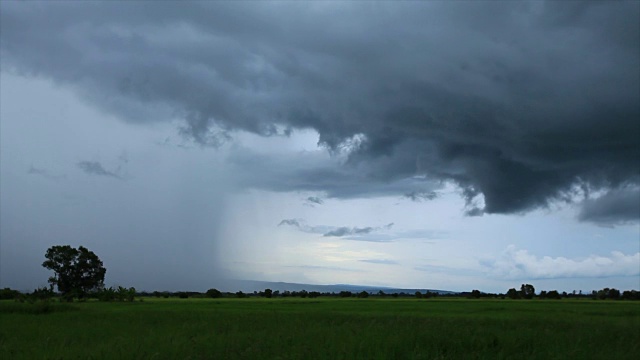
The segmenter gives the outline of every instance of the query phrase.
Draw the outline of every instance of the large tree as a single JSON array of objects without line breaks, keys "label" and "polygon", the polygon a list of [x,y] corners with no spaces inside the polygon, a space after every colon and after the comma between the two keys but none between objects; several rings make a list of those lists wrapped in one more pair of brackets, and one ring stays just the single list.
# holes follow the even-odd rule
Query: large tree
[{"label": "large tree", "polygon": [[62,246],[58,245],[48,249],[45,255],[46,261],[41,265],[46,268],[54,271],[55,275],[49,278],[49,282],[52,286],[57,286],[58,290],[65,297],[70,299],[74,296],[83,297],[90,291],[102,288],[106,271],[102,262],[95,253],[82,246],[77,249],[67,245]]}]

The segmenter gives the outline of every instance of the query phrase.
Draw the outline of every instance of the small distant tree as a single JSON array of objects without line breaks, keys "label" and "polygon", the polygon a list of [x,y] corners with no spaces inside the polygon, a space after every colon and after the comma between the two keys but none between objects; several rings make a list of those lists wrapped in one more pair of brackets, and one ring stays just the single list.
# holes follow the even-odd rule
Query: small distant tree
[{"label": "small distant tree", "polygon": [[521,287],[520,294],[522,298],[527,299],[532,299],[535,295],[535,289],[533,285],[529,284],[522,284]]},{"label": "small distant tree", "polygon": [[273,293],[274,292],[270,289],[268,288],[266,289],[265,289],[264,293],[264,297],[269,298],[271,298]]},{"label": "small distant tree", "polygon": [[357,297],[360,298],[367,298],[369,296],[368,292],[367,292],[363,290],[359,293],[358,293]]},{"label": "small distant tree", "polygon": [[415,297],[419,299],[422,298],[423,295],[422,294],[420,291],[416,291],[415,293]]},{"label": "small distant tree", "polygon": [[242,298],[246,297],[246,293],[245,295],[242,291],[238,291],[237,293],[236,291],[236,295],[238,298]]},{"label": "small distant tree", "polygon": [[134,287],[127,288],[120,286],[118,286],[118,288],[116,292],[117,299],[120,301],[126,301],[133,302],[134,300],[136,291]]},{"label": "small distant tree", "polygon": [[344,298],[348,297],[352,297],[352,295],[353,295],[351,291],[341,291],[339,294],[339,296]]},{"label": "small distant tree", "polygon": [[471,299],[472,298],[476,298],[477,299],[481,297],[481,292],[478,290],[472,290],[470,294]]},{"label": "small distant tree", "polygon": [[514,288],[510,288],[507,292],[506,295],[508,298],[513,299],[519,299],[520,297],[520,295],[518,291]]},{"label": "small distant tree", "polygon": [[548,292],[547,291],[546,298],[551,299],[561,299],[561,297],[560,293],[556,290],[552,290]]},{"label": "small distant tree", "polygon": [[640,292],[635,290],[627,290],[622,293],[622,299],[627,300],[640,300]]},{"label": "small distant tree", "polygon": [[620,299],[621,295],[620,291],[614,288],[605,288],[597,292],[597,298],[600,299],[612,299],[616,300]]},{"label": "small distant tree", "polygon": [[95,295],[98,299],[99,301],[103,301],[108,302],[115,301],[117,297],[116,290],[112,287],[107,287],[109,288],[104,288],[98,291]]},{"label": "small distant tree", "polygon": [[206,295],[208,297],[213,298],[217,298],[221,297],[222,293],[218,290],[214,288],[207,290]]},{"label": "small distant tree", "polygon": [[76,296],[83,299],[88,293],[94,290],[98,290],[102,288],[106,271],[102,262],[95,253],[82,246],[77,249],[65,244],[64,246],[52,246],[46,252],[45,257],[47,260],[43,262],[42,266],[46,268],[54,271],[54,275],[48,279],[52,287],[57,286],[59,292],[61,292],[64,298],[70,301]]}]

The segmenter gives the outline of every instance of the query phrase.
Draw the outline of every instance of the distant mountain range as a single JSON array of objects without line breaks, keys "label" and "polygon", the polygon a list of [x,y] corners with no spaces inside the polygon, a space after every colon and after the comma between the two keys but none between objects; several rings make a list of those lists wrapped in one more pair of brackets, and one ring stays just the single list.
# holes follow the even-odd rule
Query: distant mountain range
[{"label": "distant mountain range", "polygon": [[341,284],[327,285],[320,285],[280,282],[274,282],[247,280],[238,280],[233,282],[234,288],[225,288],[219,290],[231,292],[242,291],[246,293],[251,293],[255,291],[261,291],[268,288],[274,291],[299,291],[303,290],[310,291],[315,291],[323,293],[338,293],[342,291],[360,292],[365,291],[371,293],[377,293],[381,291],[388,294],[397,293],[402,293],[413,294],[417,291],[423,293],[430,292],[442,294],[455,294],[459,292],[433,289],[397,288],[376,286]]}]

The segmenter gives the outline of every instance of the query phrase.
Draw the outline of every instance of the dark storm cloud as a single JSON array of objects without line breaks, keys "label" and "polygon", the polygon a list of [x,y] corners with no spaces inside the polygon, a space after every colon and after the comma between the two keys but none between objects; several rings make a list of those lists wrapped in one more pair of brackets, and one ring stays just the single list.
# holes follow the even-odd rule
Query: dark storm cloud
[{"label": "dark storm cloud", "polygon": [[110,177],[118,179],[123,179],[119,175],[113,172],[109,171],[104,168],[100,162],[92,161],[81,161],[76,164],[82,171],[88,174],[95,175]]},{"label": "dark storm cloud", "polygon": [[380,167],[373,166],[365,161],[355,164],[345,163],[336,158],[332,158],[323,152],[304,152],[275,156],[271,156],[241,147],[234,147],[227,159],[228,165],[236,177],[237,186],[279,191],[305,191],[322,192],[329,198],[345,198],[395,196],[404,192],[425,193],[439,188],[443,185],[438,181],[434,181],[423,176],[412,176],[408,177],[403,173],[395,174],[391,173],[382,175]]},{"label": "dark storm cloud", "polygon": [[616,224],[633,222],[637,223],[640,218],[640,188],[623,188],[623,189],[612,191],[598,198],[586,200],[579,215],[579,220],[592,222],[607,226],[617,225]]},{"label": "dark storm cloud", "polygon": [[[236,129],[267,135],[275,134],[277,125],[288,129],[314,128],[320,135],[320,142],[333,151],[348,149],[349,160],[340,167],[299,168],[280,175],[272,171],[271,177],[244,180],[246,185],[281,191],[301,189],[323,191],[334,197],[397,195],[433,189],[414,189],[412,178],[418,173],[436,181],[453,181],[462,188],[471,214],[524,212],[569,197],[577,186],[616,192],[623,184],[640,184],[640,25],[640,3],[632,1],[582,2],[531,2],[315,3],[311,4],[249,3],[109,3],[2,3],[2,70],[43,77],[74,88],[89,101],[130,121],[147,122],[183,118],[182,133],[203,144],[219,146]],[[615,213],[623,204],[598,208]],[[482,197],[483,207],[473,206]],[[586,202],[584,213],[593,213]],[[611,195],[611,201],[627,201]]]}]

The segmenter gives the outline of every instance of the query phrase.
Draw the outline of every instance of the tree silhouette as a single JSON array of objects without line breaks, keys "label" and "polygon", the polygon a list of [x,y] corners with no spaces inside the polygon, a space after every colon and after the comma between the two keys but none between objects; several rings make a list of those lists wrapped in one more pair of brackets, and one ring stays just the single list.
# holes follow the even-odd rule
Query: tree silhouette
[{"label": "tree silhouette", "polygon": [[91,291],[100,289],[102,288],[106,271],[102,262],[95,253],[82,246],[77,249],[65,244],[64,246],[53,246],[48,249],[45,255],[46,261],[43,262],[42,266],[48,269],[53,270],[55,274],[48,280],[52,288],[57,285],[58,291],[62,293],[63,297],[70,301],[76,296],[82,298]]}]

